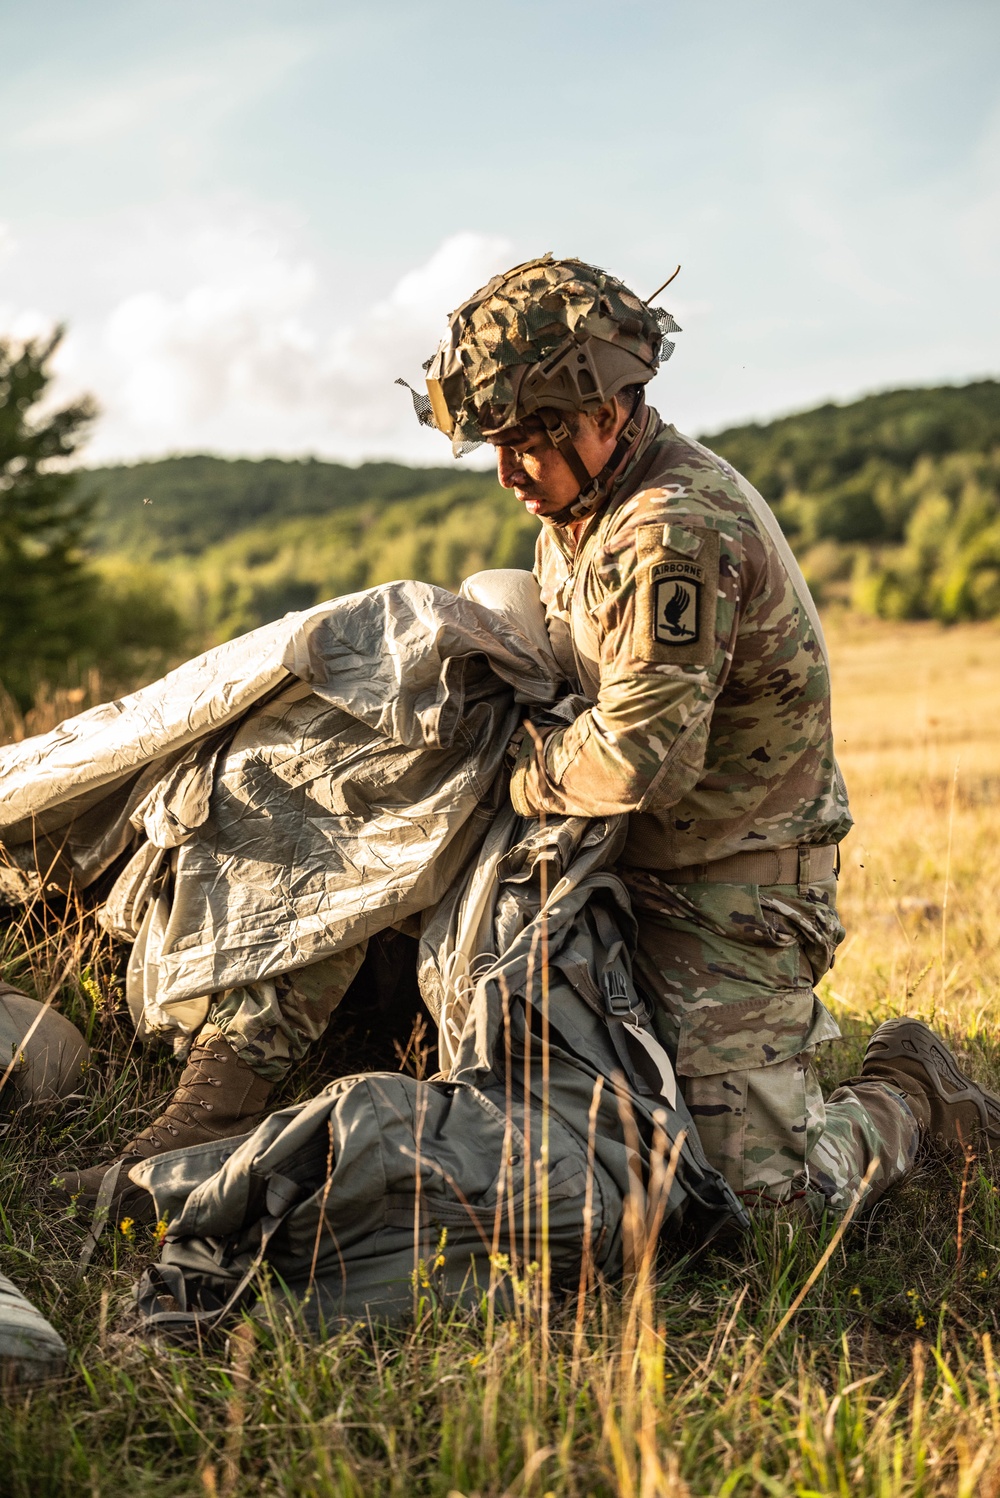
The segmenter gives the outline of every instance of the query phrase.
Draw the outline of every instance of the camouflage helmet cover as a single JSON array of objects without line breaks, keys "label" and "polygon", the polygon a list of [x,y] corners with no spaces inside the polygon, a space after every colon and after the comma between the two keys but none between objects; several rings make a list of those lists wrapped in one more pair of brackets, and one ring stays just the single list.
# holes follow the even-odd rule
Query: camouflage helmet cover
[{"label": "camouflage helmet cover", "polygon": [[82,1034],[64,1015],[0,981],[0,1121],[15,1109],[30,1103],[47,1102],[66,1097],[78,1090],[91,1054]]},{"label": "camouflage helmet cover", "polygon": [[649,307],[620,281],[598,268],[574,259],[555,260],[549,253],[497,276],[449,316],[449,334],[426,367],[428,399],[414,401],[421,419],[450,436],[456,457],[543,407],[567,412],[594,409],[626,386],[648,381],[674,349],[665,334],[680,330],[668,312]]}]

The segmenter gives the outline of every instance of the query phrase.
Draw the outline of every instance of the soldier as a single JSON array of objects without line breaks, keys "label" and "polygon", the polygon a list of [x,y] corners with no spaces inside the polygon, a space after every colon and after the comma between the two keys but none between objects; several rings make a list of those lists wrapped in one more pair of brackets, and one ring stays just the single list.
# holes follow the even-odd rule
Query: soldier
[{"label": "soldier", "polygon": [[644,386],[672,350],[673,319],[594,266],[545,256],[496,277],[451,315],[448,335],[427,367],[427,396],[413,395],[418,417],[450,436],[457,457],[485,440],[496,449],[500,483],[542,521],[535,566],[554,650],[569,681],[590,703],[566,726],[547,727],[540,752],[526,734],[514,765],[510,796],[521,814],[631,815],[622,869],[641,925],[635,972],[655,1004],[658,1034],[670,1050],[708,1157],[747,1200],[777,1203],[802,1198],[814,1209],[844,1212],[871,1166],[870,1198],[909,1171],[922,1132],[949,1141],[1000,1138],[1000,1102],[963,1077],[943,1043],[917,1020],[893,1019],[876,1030],[859,1076],[824,1101],[813,1064],[818,1045],[839,1035],[837,1024],[813,992],[844,934],[836,913],[837,847],[853,824],[832,741],[829,668],[820,620],[800,571],[764,500],[726,461],[663,422],[644,400]]},{"label": "soldier", "polygon": [[110,1221],[120,1222],[125,1216],[145,1225],[155,1220],[151,1195],[130,1180],[130,1168],[159,1153],[230,1138],[251,1131],[264,1118],[274,1086],[323,1033],[366,956],[365,942],[276,979],[229,989],[214,996],[207,1020],[195,1038],[176,1089],[160,1113],[126,1145],[112,1161],[78,1170],[58,1170],[51,1183],[51,1192],[60,1205],[73,1205],[83,1214],[103,1205]]}]

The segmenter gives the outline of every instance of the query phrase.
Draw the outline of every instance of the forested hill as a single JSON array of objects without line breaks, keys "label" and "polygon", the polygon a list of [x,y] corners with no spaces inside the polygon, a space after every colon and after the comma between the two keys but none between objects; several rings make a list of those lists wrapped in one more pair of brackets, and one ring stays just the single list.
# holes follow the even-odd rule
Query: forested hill
[{"label": "forested hill", "polygon": [[732,428],[702,439],[748,477],[784,519],[790,532],[802,531],[810,540],[825,537],[845,541],[902,540],[908,506],[889,491],[923,459],[936,460],[958,452],[986,454],[1000,446],[1000,381],[987,380],[965,386],[893,391],[872,395],[845,406],[831,404],[766,423]]},{"label": "forested hill", "polygon": [[194,455],[85,471],[81,487],[96,500],[93,546],[100,552],[121,551],[148,558],[175,555],[195,555],[235,534],[264,523],[311,517],[319,519],[365,505],[382,506],[450,488],[459,480],[479,493],[497,488],[492,477],[454,467],[418,468],[390,462],[369,462],[356,467],[321,460],[231,459]]},{"label": "forested hill", "polygon": [[701,439],[727,456],[772,503],[790,488],[819,495],[862,472],[871,463],[884,464],[899,472],[909,471],[920,456],[938,457],[958,451],[986,452],[1000,444],[1000,380],[984,380],[966,385],[896,390],[867,396],[847,405],[828,404],[766,423],[733,427]]},{"label": "forested hill", "polygon": [[[192,456],[88,471],[80,477],[95,501],[93,547],[109,579],[145,567],[143,590],[168,577],[167,593],[199,639],[223,637],[327,597],[394,577],[412,576],[451,586],[479,567],[530,565],[536,525],[498,486],[494,476],[458,463],[431,469],[376,462],[353,467],[315,460],[235,460]],[[837,600],[892,617],[978,618],[1000,615],[1000,381],[985,380],[967,385],[894,391],[708,435],[703,439],[749,477],[771,503],[821,601]]]},{"label": "forested hill", "polygon": [[844,406],[830,404],[768,423],[733,428],[704,439],[758,486],[773,508],[819,598],[839,597],[861,609],[892,617],[937,617],[947,622],[1000,615],[1000,381],[984,380],[966,385],[883,392]]}]

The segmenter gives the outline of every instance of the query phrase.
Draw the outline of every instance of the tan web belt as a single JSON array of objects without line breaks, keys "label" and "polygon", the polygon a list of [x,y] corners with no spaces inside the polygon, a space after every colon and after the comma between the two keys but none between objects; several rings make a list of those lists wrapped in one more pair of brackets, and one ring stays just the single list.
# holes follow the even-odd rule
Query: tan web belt
[{"label": "tan web belt", "polygon": [[649,870],[655,877],[669,884],[712,882],[753,885],[808,884],[828,879],[839,872],[839,854],[837,844],[816,846],[806,845],[736,854],[710,863],[669,870]]}]

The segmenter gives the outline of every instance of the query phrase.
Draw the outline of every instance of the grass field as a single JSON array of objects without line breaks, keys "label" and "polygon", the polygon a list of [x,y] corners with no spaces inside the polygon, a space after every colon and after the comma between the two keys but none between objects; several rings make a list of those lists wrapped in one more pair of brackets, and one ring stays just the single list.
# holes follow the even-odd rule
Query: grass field
[{"label": "grass field", "polygon": [[[127,1028],[115,1010],[116,957],[81,917],[7,933],[1,975],[43,994],[73,958],[59,1001],[91,1033],[97,1054],[93,1096],[67,1120],[51,1115],[16,1122],[0,1146],[0,1264],[38,1301],[75,1350],[64,1381],[30,1393],[9,1392],[0,1408],[0,1494],[29,1498],[45,1495],[483,1495],[844,1495],[1000,1495],[1000,1379],[994,1363],[1000,1284],[1000,1196],[989,1165],[928,1162],[844,1237],[781,1212],[763,1218],[748,1239],[689,1262],[666,1261],[621,1292],[605,1292],[539,1316],[539,1276],[525,1283],[516,1314],[506,1322],[450,1317],[432,1307],[413,1329],[374,1337],[358,1326],[316,1347],[277,1321],[203,1354],[144,1346],[115,1331],[118,1304],[150,1251],[120,1234],[101,1246],[85,1279],[73,1277],[83,1227],[47,1209],[40,1190],[55,1161],[79,1161],[124,1140],[173,1075],[168,1064],[129,1052]],[[975,1075],[1000,1082],[998,907],[1000,903],[1000,631],[990,627],[895,626],[849,620],[831,626],[839,750],[858,824],[845,848],[842,908],[849,936],[823,990],[847,1037],[822,1058],[828,1081],[856,1069],[868,1029],[888,1013],[915,1012],[946,1029]]]}]

